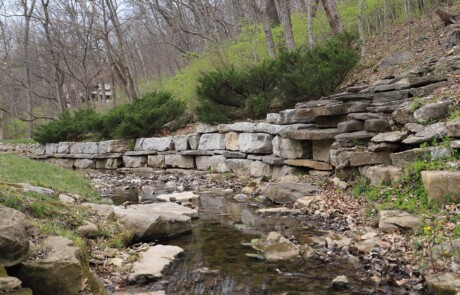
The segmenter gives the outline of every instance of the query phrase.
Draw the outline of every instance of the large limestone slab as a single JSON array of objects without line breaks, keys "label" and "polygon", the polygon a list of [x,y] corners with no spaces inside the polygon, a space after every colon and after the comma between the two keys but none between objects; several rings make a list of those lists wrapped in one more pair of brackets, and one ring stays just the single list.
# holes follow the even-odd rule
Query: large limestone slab
[{"label": "large limestone slab", "polygon": [[85,159],[76,159],[74,162],[74,167],[77,169],[92,169],[96,168],[96,162],[95,160]]},{"label": "large limestone slab", "polygon": [[362,121],[358,120],[347,120],[349,121],[342,122],[337,124],[337,129],[338,133],[347,133],[349,132],[360,131],[364,129],[364,124]]},{"label": "large limestone slab", "polygon": [[165,239],[174,237],[191,231],[192,228],[191,223],[191,217],[171,212],[152,213],[146,205],[143,205],[132,205],[125,209],[126,208],[115,207],[114,210],[118,221],[125,227],[134,231],[136,239],[142,241],[153,241],[157,239]]},{"label": "large limestone slab", "polygon": [[187,135],[177,135],[179,136],[174,136],[173,139],[174,146],[176,151],[182,151],[189,150],[189,136]]},{"label": "large limestone slab", "polygon": [[62,154],[66,154],[70,153],[71,147],[74,143],[72,142],[59,142],[56,149],[56,153]]},{"label": "large limestone slab", "polygon": [[440,139],[447,135],[446,124],[445,122],[439,122],[428,126],[422,131],[410,136],[404,140],[403,139],[403,143],[408,144],[418,144],[426,142],[430,142],[435,139]]},{"label": "large limestone slab", "polygon": [[255,123],[245,122],[236,122],[238,123],[228,124],[221,124],[217,126],[219,133],[235,132],[239,132],[250,133],[254,132]]},{"label": "large limestone slab", "polygon": [[123,156],[123,162],[125,167],[128,168],[134,168],[145,167],[147,162],[147,156]]},{"label": "large limestone slab", "polygon": [[290,241],[286,238],[280,234],[276,232],[270,232],[267,236],[261,239],[255,246],[262,251],[267,261],[279,261],[295,259],[299,257],[300,253],[300,249]]},{"label": "large limestone slab", "polygon": [[200,124],[196,126],[196,132],[199,134],[210,133],[214,133],[218,131],[218,129],[216,125]]},{"label": "large limestone slab", "polygon": [[99,142],[99,153],[122,153],[130,150],[128,141],[122,140],[110,140],[106,141],[103,141]]},{"label": "large limestone slab", "polygon": [[245,153],[258,154],[271,154],[273,149],[272,142],[273,138],[271,135],[262,133],[240,133],[238,140],[239,147],[241,152]]},{"label": "large limestone slab", "polygon": [[382,210],[379,214],[379,228],[383,231],[388,232],[392,232],[400,230],[405,230],[416,229],[420,224],[420,219],[408,213],[403,211],[393,210]]},{"label": "large limestone slab", "polygon": [[280,204],[284,204],[294,202],[303,197],[309,195],[315,195],[320,193],[320,189],[310,184],[306,183],[294,183],[288,182],[286,183],[270,183],[263,187],[261,193],[266,196],[274,202]]},{"label": "large limestone slab", "polygon": [[31,227],[24,214],[16,210],[0,205],[0,254],[0,266],[7,266],[5,267],[16,265],[27,258],[29,248],[28,231]]},{"label": "large limestone slab", "polygon": [[433,274],[426,277],[427,287],[430,294],[438,295],[453,294],[460,294],[460,275],[450,272],[441,272],[439,273]]},{"label": "large limestone slab", "polygon": [[203,134],[200,138],[198,149],[199,150],[224,150],[226,149],[225,136],[224,134],[212,133],[208,134]]},{"label": "large limestone slab", "polygon": [[163,271],[165,271],[171,263],[178,256],[185,251],[181,248],[176,246],[166,245],[155,245],[142,254],[140,260],[134,263],[132,269],[131,273],[129,276],[129,281],[138,283],[139,284],[144,284],[153,281],[162,277],[163,275]]},{"label": "large limestone slab", "polygon": [[338,134],[339,134],[338,130],[336,128],[332,128],[330,129],[305,129],[293,131],[289,131],[281,132],[280,135],[284,138],[299,140],[327,140],[334,139],[334,137]]},{"label": "large limestone slab", "polygon": [[166,168],[165,159],[165,155],[153,155],[147,157],[147,164],[149,167],[160,168]]},{"label": "large limestone slab", "polygon": [[79,294],[84,278],[85,257],[80,248],[74,245],[72,241],[63,237],[52,236],[43,240],[38,247],[39,252],[44,254],[36,259],[28,260],[20,264],[12,271],[12,275],[20,279],[24,285],[29,287],[33,290],[33,294],[41,295],[58,294]]},{"label": "large limestone slab", "polygon": [[460,118],[458,118],[448,123],[447,123],[446,127],[447,131],[447,133],[449,136],[459,138],[460,136]]},{"label": "large limestone slab", "polygon": [[316,126],[313,124],[300,124],[284,125],[280,125],[263,123],[259,123],[254,126],[254,132],[261,133],[266,133],[274,135],[278,135],[282,132],[289,131],[293,131],[303,129],[308,129],[313,128]]},{"label": "large limestone slab", "polygon": [[165,155],[165,164],[167,167],[180,168],[187,169],[191,169],[195,168],[195,159],[193,156],[173,155]]},{"label": "large limestone slab", "polygon": [[[152,151],[161,152],[174,150],[174,145],[173,138],[171,137],[153,137],[151,138],[147,138],[139,139],[137,140],[135,149],[136,151],[140,150],[145,151]],[[139,140],[139,144],[138,146],[138,142]]]},{"label": "large limestone slab", "polygon": [[227,150],[234,151],[239,151],[239,144],[238,139],[239,137],[239,133],[235,132],[229,132],[225,134],[225,146]]},{"label": "large limestone slab", "polygon": [[419,122],[424,122],[432,120],[437,120],[442,118],[446,116],[449,108],[453,101],[449,100],[443,100],[445,101],[441,101],[424,105],[418,109],[414,112],[414,118]]},{"label": "large limestone slab", "polygon": [[391,131],[393,132],[380,133],[372,138],[371,141],[374,142],[378,143],[382,142],[397,143],[403,141],[408,136],[408,132],[406,131]]},{"label": "large limestone slab", "polygon": [[311,156],[311,142],[301,142],[296,140],[290,139],[286,139],[279,137],[281,136],[277,136],[272,140],[273,148],[273,155],[277,157],[288,159],[307,158]]},{"label": "large limestone slab", "polygon": [[310,109],[306,108],[307,109],[292,109],[284,110],[279,113],[279,118],[278,120],[279,124],[283,125],[299,123],[312,123],[316,117],[311,113]]},{"label": "large limestone slab", "polygon": [[250,175],[254,177],[270,177],[272,176],[273,170],[272,165],[269,164],[261,161],[253,161],[250,165]]},{"label": "large limestone slab", "polygon": [[398,153],[394,153],[390,155],[392,161],[392,165],[398,167],[403,168],[407,165],[411,164],[418,160],[422,160],[426,161],[447,158],[451,156],[451,151],[449,148],[441,147],[430,147],[428,148],[417,148]]},{"label": "large limestone slab", "polygon": [[226,157],[222,155],[216,155],[214,156],[198,156],[195,158],[196,166],[198,170],[206,171],[210,169],[213,171],[220,173],[225,173],[229,171],[229,170],[226,164]]},{"label": "large limestone slab", "polygon": [[360,174],[364,177],[370,180],[370,184],[375,186],[379,186],[385,184],[389,184],[397,180],[401,177],[403,173],[403,169],[393,166],[365,166],[359,168]]},{"label": "large limestone slab", "polygon": [[429,198],[438,202],[438,204],[444,204],[448,201],[455,202],[460,200],[460,172],[456,171],[423,171],[421,174],[423,183],[425,188],[428,192]]},{"label": "large limestone slab", "polygon": [[58,144],[56,143],[47,143],[45,146],[45,154],[48,155],[52,155],[56,153],[57,153]]},{"label": "large limestone slab", "polygon": [[226,161],[225,159],[225,164],[229,170],[230,171],[238,175],[242,175],[246,176],[250,175],[251,164],[253,161],[245,159],[227,159]]}]

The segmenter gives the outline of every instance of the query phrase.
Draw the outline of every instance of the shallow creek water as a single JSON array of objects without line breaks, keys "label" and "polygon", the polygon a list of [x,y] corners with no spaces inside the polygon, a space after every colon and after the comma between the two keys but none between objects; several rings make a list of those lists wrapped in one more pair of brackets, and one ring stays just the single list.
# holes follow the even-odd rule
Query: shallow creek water
[{"label": "shallow creek water", "polygon": [[[299,241],[306,240],[310,236],[326,234],[312,230],[316,227],[303,221],[304,217],[274,215],[263,217],[254,212],[262,203],[240,203],[233,200],[231,195],[223,195],[208,193],[202,195],[195,202],[200,209],[200,218],[194,222],[193,232],[161,244],[177,245],[185,250],[183,255],[172,265],[162,280],[143,287],[142,290],[165,290],[167,294],[312,294],[371,294],[372,287],[364,278],[364,273],[360,273],[351,265],[342,260],[327,263],[315,262],[305,262],[302,258],[292,261],[272,262],[262,261],[244,255],[248,253],[257,253],[254,249],[241,245],[273,230],[281,233],[285,236]],[[351,284],[349,289],[335,292],[331,287],[331,282],[337,275],[346,275]]]}]

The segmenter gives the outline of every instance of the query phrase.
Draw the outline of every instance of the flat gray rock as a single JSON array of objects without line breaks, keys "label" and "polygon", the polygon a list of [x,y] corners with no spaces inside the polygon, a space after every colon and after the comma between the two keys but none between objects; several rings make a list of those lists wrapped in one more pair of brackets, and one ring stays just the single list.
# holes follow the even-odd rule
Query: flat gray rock
[{"label": "flat gray rock", "polygon": [[134,282],[140,284],[144,284],[153,281],[162,277],[163,276],[163,272],[184,250],[180,247],[168,245],[155,245],[142,254],[140,260],[134,263],[131,274],[129,276],[129,281]]},{"label": "flat gray rock", "polygon": [[404,140],[403,139],[403,143],[408,144],[418,144],[426,142],[430,142],[434,139],[440,139],[447,135],[446,124],[445,122],[440,122],[433,124],[426,127],[421,131],[415,134],[410,136]]}]

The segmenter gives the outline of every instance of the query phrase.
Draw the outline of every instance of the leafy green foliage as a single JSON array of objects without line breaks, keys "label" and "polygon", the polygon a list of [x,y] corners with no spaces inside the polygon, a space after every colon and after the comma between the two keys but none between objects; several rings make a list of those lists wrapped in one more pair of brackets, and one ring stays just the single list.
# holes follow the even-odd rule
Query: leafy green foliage
[{"label": "leafy green foliage", "polygon": [[356,64],[359,60],[359,56],[354,47],[355,34],[345,33],[330,39],[324,44],[311,49],[301,49],[291,52],[283,52],[274,60],[266,59],[260,63],[247,66],[240,70],[236,70],[235,66],[216,70],[203,74],[198,80],[197,94],[201,104],[196,111],[200,120],[207,123],[220,123],[243,118],[259,119],[269,112],[289,107],[300,101],[315,99],[333,92],[345,78],[348,73]]},{"label": "leafy green foliage", "polygon": [[50,122],[45,125],[38,126],[33,136],[34,140],[40,143],[56,142],[63,141],[80,140],[84,139],[95,131],[100,121],[99,115],[93,109],[84,109],[80,110],[77,110],[73,115],[68,111],[61,113],[58,120]]},{"label": "leafy green foliage", "polygon": [[163,92],[151,93],[145,95],[141,98],[136,100],[131,104],[127,104],[115,109],[106,116],[108,119],[103,118],[104,124],[104,135],[110,134],[105,138],[133,138],[146,137],[158,133],[165,124],[177,119],[184,114],[186,107],[183,102],[173,98],[171,94]]},{"label": "leafy green foliage", "polygon": [[[94,110],[90,109],[77,110],[73,115],[67,111],[61,114],[58,120],[49,123],[45,125],[39,126],[34,134],[34,140],[40,143],[81,140],[92,138],[103,138],[107,139],[118,138],[135,138],[149,136],[157,133],[166,124],[173,121],[181,122],[180,117],[184,114],[186,107],[182,101],[173,98],[170,93],[162,92],[149,93],[129,104],[119,106],[106,114],[98,114]],[[176,123],[174,127],[180,127]]]}]

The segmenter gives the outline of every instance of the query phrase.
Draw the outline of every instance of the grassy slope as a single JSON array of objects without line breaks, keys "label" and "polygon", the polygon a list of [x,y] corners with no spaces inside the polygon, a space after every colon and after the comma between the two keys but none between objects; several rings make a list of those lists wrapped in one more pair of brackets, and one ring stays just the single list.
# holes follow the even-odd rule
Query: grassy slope
[{"label": "grassy slope", "polygon": [[92,187],[89,179],[85,177],[81,171],[73,171],[55,166],[47,163],[35,161],[13,155],[3,154],[0,157],[0,182],[9,183],[19,183],[24,182],[39,186],[50,188],[59,191],[75,193],[84,197],[95,198],[97,194]]}]

